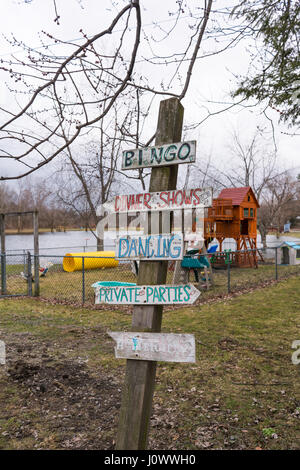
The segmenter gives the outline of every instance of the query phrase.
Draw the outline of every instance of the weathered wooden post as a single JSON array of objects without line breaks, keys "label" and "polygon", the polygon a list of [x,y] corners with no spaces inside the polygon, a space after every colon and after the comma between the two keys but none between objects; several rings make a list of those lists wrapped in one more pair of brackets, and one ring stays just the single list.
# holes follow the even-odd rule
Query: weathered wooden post
[{"label": "weathered wooden post", "polygon": [[[121,450],[141,450],[147,447],[149,425],[151,413],[156,371],[156,361],[146,361],[127,359],[126,373],[122,399],[116,449]],[[180,142],[181,138],[184,109],[178,99],[172,98],[160,103],[155,145],[159,145],[176,142]],[[132,325],[133,331],[161,332],[163,305],[135,305],[133,311]],[[152,285],[159,284],[166,284],[168,261],[140,261],[138,280],[139,285],[148,284]],[[178,164],[169,166],[157,167],[152,168],[149,192],[176,189],[178,168]]]}]

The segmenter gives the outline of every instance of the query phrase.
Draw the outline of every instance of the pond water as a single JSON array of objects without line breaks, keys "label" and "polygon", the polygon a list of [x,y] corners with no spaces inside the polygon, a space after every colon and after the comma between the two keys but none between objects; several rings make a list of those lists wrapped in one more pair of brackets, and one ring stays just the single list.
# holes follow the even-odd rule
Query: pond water
[{"label": "pond water", "polygon": [[[96,251],[96,238],[91,232],[79,231],[68,231],[64,232],[55,232],[39,233],[39,242],[40,254],[64,255],[65,253],[74,252]],[[21,253],[29,251],[33,253],[33,234],[17,234],[15,235],[6,235],[6,251],[8,254],[15,253]],[[104,237],[104,250],[114,250],[115,232],[105,232]]]},{"label": "pond water", "polygon": [[[45,255],[49,254],[61,256],[68,252],[73,252],[96,251],[96,240],[94,236],[91,232],[79,231],[66,231],[68,232],[41,233],[39,236],[39,240],[40,254]],[[6,249],[7,253],[24,253],[25,251],[29,251],[33,252],[33,235],[27,234],[20,235],[6,235]],[[288,237],[287,235],[282,235],[279,239],[274,235],[267,235],[267,243],[269,247],[274,247],[279,245],[285,240],[292,241],[296,241],[300,242],[299,238]],[[105,232],[104,241],[104,250],[114,250],[114,241],[116,236],[116,232]],[[228,239],[223,244],[223,249],[235,249],[235,241]],[[260,235],[258,235],[258,247],[261,248],[261,242]],[[133,234],[138,232],[131,232]]]}]

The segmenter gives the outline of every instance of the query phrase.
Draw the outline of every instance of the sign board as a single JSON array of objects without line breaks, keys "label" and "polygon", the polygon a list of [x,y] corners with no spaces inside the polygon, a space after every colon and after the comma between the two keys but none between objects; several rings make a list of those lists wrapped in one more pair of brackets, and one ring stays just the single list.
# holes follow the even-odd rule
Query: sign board
[{"label": "sign board", "polygon": [[183,240],[183,233],[175,233],[173,234],[145,235],[128,236],[118,237],[116,240],[115,252],[116,259],[125,260],[174,260],[183,259],[183,251],[184,247]]},{"label": "sign board", "polygon": [[196,188],[194,189],[165,191],[149,193],[143,193],[127,195],[117,195],[114,200],[104,204],[105,209],[109,212],[121,213],[128,212],[138,212],[157,211],[183,209],[192,209],[200,207],[208,207],[212,206],[212,188]]},{"label": "sign board", "polygon": [[149,167],[166,166],[183,163],[191,163],[196,161],[196,141],[190,141],[188,142],[184,142],[160,145],[161,146],[148,147],[124,151],[122,157],[122,170],[128,170]]},{"label": "sign board", "polygon": [[126,285],[110,286],[99,286],[95,287],[95,304],[104,304],[151,305],[186,304],[192,304],[196,301],[200,294],[193,284],[186,284],[184,285],[139,285],[131,286]]},{"label": "sign board", "polygon": [[113,338],[116,343],[115,348],[115,357],[120,358],[140,360],[164,361],[171,362],[196,362],[195,353],[195,340],[194,335],[188,334],[173,334],[155,333],[133,332],[107,332]]}]

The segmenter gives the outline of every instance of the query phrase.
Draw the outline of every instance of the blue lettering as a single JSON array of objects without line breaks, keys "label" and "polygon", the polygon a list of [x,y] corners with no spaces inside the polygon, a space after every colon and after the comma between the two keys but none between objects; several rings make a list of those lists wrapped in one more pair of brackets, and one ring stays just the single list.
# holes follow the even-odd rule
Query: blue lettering
[{"label": "blue lettering", "polygon": [[[177,148],[176,145],[170,145],[166,150],[164,156],[165,161],[170,161],[174,160],[176,156],[176,152]],[[171,150],[175,150],[175,152],[170,152]]]},{"label": "blue lettering", "polygon": [[134,250],[134,254],[136,258],[138,256],[137,253],[136,240],[134,239],[132,239],[128,255],[130,257],[132,254],[133,249]]},{"label": "blue lettering", "polygon": [[138,247],[139,256],[142,255],[146,257],[147,255],[147,242],[146,240],[144,244],[143,245],[143,240],[140,236],[139,239],[139,249]]},{"label": "blue lettering", "polygon": [[[182,160],[185,160],[190,154],[191,149],[189,144],[187,143],[185,143],[179,148],[178,153],[178,158]],[[183,148],[187,148],[187,151],[185,155],[182,155],[182,149],[185,149]]]},{"label": "blue lettering", "polygon": [[151,150],[151,163],[153,163],[154,158],[158,164],[160,164],[162,160],[162,158],[163,150],[164,150],[162,146],[159,150],[159,156],[157,155],[156,150],[157,149],[153,148]]},{"label": "blue lettering", "polygon": [[148,256],[149,258],[153,257],[154,253],[154,248],[152,248],[151,254],[150,251],[150,239],[154,237],[150,236],[147,239],[147,250]]},{"label": "blue lettering", "polygon": [[122,287],[124,288],[121,288],[122,295],[121,296],[121,301],[122,303],[124,296],[126,300],[127,303],[128,301],[128,296],[127,298],[126,288]]},{"label": "blue lettering", "polygon": [[132,160],[134,156],[134,151],[129,151],[125,152],[125,167],[129,167],[132,163]]},{"label": "blue lettering", "polygon": [[[129,243],[127,239],[125,238],[120,238],[119,241],[119,257],[121,258],[126,256],[128,252],[129,247]],[[122,249],[125,245],[126,246],[126,250],[122,255]],[[123,243],[124,242],[126,243]]]},{"label": "blue lettering", "polygon": [[186,294],[186,297],[184,298],[184,302],[188,302],[190,299],[190,292],[187,292],[190,290],[190,286],[189,285],[185,285],[187,286],[184,286],[184,290]]},{"label": "blue lettering", "polygon": [[178,259],[181,253],[181,246],[172,246],[174,240],[179,238],[179,237],[175,235],[176,236],[172,236],[169,242],[169,247],[168,247],[171,258],[175,258]]},{"label": "blue lettering", "polygon": [[153,292],[153,288],[152,288],[148,286],[146,290],[146,296],[147,302],[149,301],[149,297],[152,296]]}]

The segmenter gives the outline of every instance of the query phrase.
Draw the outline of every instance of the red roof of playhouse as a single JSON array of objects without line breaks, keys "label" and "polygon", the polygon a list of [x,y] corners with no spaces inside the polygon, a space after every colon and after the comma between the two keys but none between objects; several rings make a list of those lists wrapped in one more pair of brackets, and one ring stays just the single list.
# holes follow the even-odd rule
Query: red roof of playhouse
[{"label": "red roof of playhouse", "polygon": [[218,197],[218,199],[231,199],[233,205],[240,205],[244,200],[244,199],[250,190],[254,199],[257,205],[258,208],[260,206],[259,205],[254,193],[251,187],[249,186],[247,187],[233,188],[229,188],[223,189],[220,193]]}]

